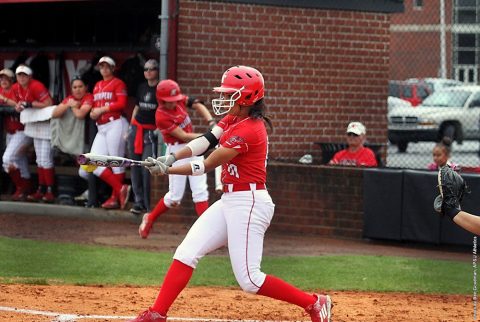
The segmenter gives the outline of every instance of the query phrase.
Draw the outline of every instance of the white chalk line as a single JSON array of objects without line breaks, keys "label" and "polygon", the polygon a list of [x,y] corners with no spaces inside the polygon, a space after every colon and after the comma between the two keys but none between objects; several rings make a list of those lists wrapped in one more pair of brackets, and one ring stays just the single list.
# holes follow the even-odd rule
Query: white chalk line
[{"label": "white chalk line", "polygon": [[[132,319],[136,316],[93,315],[83,315],[71,314],[48,311],[44,311],[27,309],[23,309],[11,307],[0,306],[0,311],[4,311],[27,314],[47,316],[54,317],[53,322],[73,322],[80,319],[96,319],[123,320]],[[188,318],[172,317],[168,317],[168,321],[190,321],[194,322],[198,321],[205,322],[293,322],[295,321],[265,320],[241,320],[221,319],[199,318]]]}]

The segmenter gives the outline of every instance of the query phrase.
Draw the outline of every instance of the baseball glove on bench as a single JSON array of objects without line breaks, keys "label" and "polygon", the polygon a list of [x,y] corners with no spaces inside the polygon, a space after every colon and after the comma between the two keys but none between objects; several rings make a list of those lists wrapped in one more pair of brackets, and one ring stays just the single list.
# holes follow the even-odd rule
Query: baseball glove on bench
[{"label": "baseball glove on bench", "polygon": [[443,215],[446,215],[452,219],[462,210],[460,204],[465,193],[469,193],[467,185],[463,178],[449,166],[447,165],[439,169],[438,176],[438,187],[440,194],[435,198],[434,205],[435,210]]}]

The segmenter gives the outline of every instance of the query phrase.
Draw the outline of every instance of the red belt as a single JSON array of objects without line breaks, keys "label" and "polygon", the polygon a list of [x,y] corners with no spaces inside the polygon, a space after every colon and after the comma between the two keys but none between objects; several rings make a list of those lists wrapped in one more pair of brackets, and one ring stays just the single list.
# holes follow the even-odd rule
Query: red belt
[{"label": "red belt", "polygon": [[254,184],[246,183],[238,183],[236,184],[224,184],[223,187],[223,192],[232,192],[245,191],[266,190],[266,188],[265,184],[261,183],[252,183]]},{"label": "red belt", "polygon": [[120,118],[122,116],[120,115],[113,115],[106,119],[99,119],[99,121],[97,121],[97,125],[102,125],[116,120]]}]

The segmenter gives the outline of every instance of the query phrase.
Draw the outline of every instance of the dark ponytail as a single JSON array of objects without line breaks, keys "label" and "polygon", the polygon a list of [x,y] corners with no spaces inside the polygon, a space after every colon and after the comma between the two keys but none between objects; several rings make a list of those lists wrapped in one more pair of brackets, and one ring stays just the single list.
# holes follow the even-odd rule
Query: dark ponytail
[{"label": "dark ponytail", "polygon": [[267,124],[272,131],[273,131],[273,126],[272,122],[270,118],[264,115],[264,111],[266,107],[265,103],[263,98],[254,103],[254,104],[250,109],[249,113],[249,117],[259,119],[263,119]]},{"label": "dark ponytail", "polygon": [[441,148],[444,149],[444,150],[449,157],[451,155],[452,145],[452,139],[449,139],[451,138],[444,136],[441,141],[436,144],[436,146]]}]

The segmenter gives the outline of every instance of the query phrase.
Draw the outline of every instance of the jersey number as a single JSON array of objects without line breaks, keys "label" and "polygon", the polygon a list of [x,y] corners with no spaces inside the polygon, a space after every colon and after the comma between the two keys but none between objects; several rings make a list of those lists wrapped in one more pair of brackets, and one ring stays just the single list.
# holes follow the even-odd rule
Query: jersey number
[{"label": "jersey number", "polygon": [[238,170],[237,166],[233,164],[229,164],[227,169],[229,174],[234,177],[239,178]]}]

